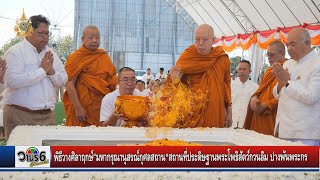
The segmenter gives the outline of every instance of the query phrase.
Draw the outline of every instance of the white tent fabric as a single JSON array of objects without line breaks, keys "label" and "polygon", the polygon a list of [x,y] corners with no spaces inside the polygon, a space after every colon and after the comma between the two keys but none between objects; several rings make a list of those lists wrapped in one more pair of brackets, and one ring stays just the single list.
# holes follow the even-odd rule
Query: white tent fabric
[{"label": "white tent fabric", "polygon": [[251,63],[251,70],[252,68],[251,76],[251,80],[255,82],[258,82],[258,78],[260,74],[260,69],[262,69],[264,60],[263,54],[263,50],[259,48],[257,44],[253,44],[249,49],[249,60]]},{"label": "white tent fabric", "polygon": [[303,25],[304,23],[311,24],[316,24],[320,22],[320,0],[178,0],[176,5],[184,9],[193,19],[195,23],[199,25],[204,23],[212,25],[214,28],[216,37],[220,38],[222,36],[231,36],[239,34],[244,34],[256,31],[261,31],[275,29],[279,27],[289,27]]},{"label": "white tent fabric", "polygon": [[[220,38],[232,36],[236,36],[240,34],[244,34],[253,33],[259,31],[264,31],[303,25],[306,24],[320,24],[320,0],[176,0],[166,0],[166,3],[177,9],[177,12],[181,12],[184,9],[191,18],[186,18],[191,29],[194,23],[198,25],[203,24],[209,24],[214,28],[216,37]],[[259,48],[257,44],[252,44],[249,49],[249,60],[252,64],[252,80],[257,82],[260,69],[262,69],[264,60],[263,55],[263,50]],[[263,37],[259,34],[257,34],[258,41],[264,42],[272,36],[280,40],[279,33],[275,32],[267,37]],[[244,41],[236,38],[230,41],[224,41],[224,45],[229,46],[236,41],[242,41],[243,44],[251,38],[249,38]],[[311,30],[312,37],[316,36],[320,31],[315,31],[316,34],[312,34]],[[221,40],[215,45],[223,45]],[[287,35],[282,33],[285,37]]]}]

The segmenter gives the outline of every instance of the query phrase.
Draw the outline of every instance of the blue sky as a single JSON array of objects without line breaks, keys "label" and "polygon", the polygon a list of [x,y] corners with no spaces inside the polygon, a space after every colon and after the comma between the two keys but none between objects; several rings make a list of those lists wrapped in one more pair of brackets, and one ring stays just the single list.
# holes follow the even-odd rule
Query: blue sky
[{"label": "blue sky", "polygon": [[[35,15],[41,14],[49,18],[51,22],[51,30],[53,34],[62,36],[69,35],[73,35],[74,19],[74,0],[0,0],[0,47],[11,38],[16,37],[13,29],[15,25],[16,19],[21,17],[23,9],[24,9],[26,16],[29,17]],[[57,25],[55,29],[53,25]]]}]

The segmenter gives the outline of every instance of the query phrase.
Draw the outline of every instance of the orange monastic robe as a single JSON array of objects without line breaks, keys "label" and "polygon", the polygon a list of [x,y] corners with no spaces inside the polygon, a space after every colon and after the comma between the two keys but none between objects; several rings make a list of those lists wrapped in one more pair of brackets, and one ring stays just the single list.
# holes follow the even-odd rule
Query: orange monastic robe
[{"label": "orange monastic robe", "polygon": [[104,50],[100,49],[94,51],[90,51],[83,46],[76,51],[71,54],[66,63],[65,68],[68,75],[68,82],[78,75],[78,78],[75,84],[76,91],[77,91],[79,100],[81,104],[87,113],[88,117],[85,122],[79,122],[76,118],[76,114],[75,109],[69,97],[68,92],[65,93],[63,99],[66,115],[66,126],[88,126],[93,125],[100,126],[100,112],[101,102],[104,96],[109,93],[115,90],[117,81],[116,71],[114,66],[108,55]]},{"label": "orange monastic robe", "polygon": [[257,96],[260,102],[266,104],[268,107],[265,112],[261,113],[263,114],[257,115],[254,111],[250,109],[250,105],[248,105],[246,118],[244,124],[244,128],[268,135],[273,135],[276,117],[277,112],[278,100],[274,98],[273,94],[273,90],[274,86],[278,83],[275,77],[272,72],[272,67],[269,67],[266,71],[263,77],[258,89],[252,96]]},{"label": "orange monastic robe", "polygon": [[186,81],[190,82],[191,88],[196,89],[200,89],[202,92],[207,93],[207,97],[208,99],[205,106],[201,109],[200,108],[195,112],[195,116],[191,118],[189,124],[185,127],[224,127],[225,123],[226,107],[231,105],[231,90],[230,85],[231,81],[230,72],[230,63],[229,59],[227,55],[224,51],[222,47],[213,47],[209,55],[204,56],[199,54],[196,50],[194,44],[185,50],[177,61],[176,65],[181,67],[183,75],[182,79],[186,84]]}]

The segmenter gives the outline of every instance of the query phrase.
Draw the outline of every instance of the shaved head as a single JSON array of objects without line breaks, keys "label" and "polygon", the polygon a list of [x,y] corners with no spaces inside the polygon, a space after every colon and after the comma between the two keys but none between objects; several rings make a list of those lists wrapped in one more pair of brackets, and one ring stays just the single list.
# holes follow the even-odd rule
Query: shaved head
[{"label": "shaved head", "polygon": [[92,30],[96,31],[100,32],[99,31],[98,27],[93,25],[88,25],[90,26],[86,26],[83,31],[82,36],[83,38],[88,32],[88,31]]},{"label": "shaved head", "polygon": [[306,29],[302,28],[297,28],[292,30],[288,33],[287,43],[288,51],[288,52],[291,58],[297,61],[298,61],[310,52],[312,51],[311,44],[311,38],[309,33]]},{"label": "shaved head", "polygon": [[99,30],[96,26],[92,25],[88,25],[90,26],[86,26],[83,31],[82,38],[81,37],[84,47],[91,51],[95,51],[99,48],[100,44],[100,34]]},{"label": "shaved head", "polygon": [[210,37],[213,38],[214,38],[214,31],[212,27],[213,26],[211,26],[207,24],[201,24],[201,25],[197,27],[196,32],[199,31],[203,31],[207,32]]},{"label": "shaved head", "polygon": [[285,56],[285,48],[284,44],[280,41],[274,41],[268,45],[270,46],[268,47],[275,47],[275,49],[279,52],[283,53]]},{"label": "shaved head", "polygon": [[286,60],[285,57],[285,48],[284,44],[280,41],[274,41],[268,45],[267,54],[270,65],[272,65],[277,62],[284,62]]},{"label": "shaved head", "polygon": [[197,51],[200,55],[206,55],[210,54],[211,50],[214,40],[214,31],[212,27],[210,25],[206,24],[199,25],[195,33],[195,47]]}]

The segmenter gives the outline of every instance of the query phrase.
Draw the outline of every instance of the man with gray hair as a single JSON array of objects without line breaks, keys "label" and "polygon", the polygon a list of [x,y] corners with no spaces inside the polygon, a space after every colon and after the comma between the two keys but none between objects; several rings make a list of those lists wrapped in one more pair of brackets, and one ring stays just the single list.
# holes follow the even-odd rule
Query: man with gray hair
[{"label": "man with gray hair", "polygon": [[311,39],[307,30],[303,28],[297,28],[290,31],[288,34],[287,42],[288,52],[291,57],[292,58],[284,63],[283,68],[280,64],[276,63],[272,66],[274,75],[278,81],[277,85],[273,88],[273,94],[279,101],[275,127],[275,133],[278,133],[279,138],[285,139],[293,142],[300,141],[306,145],[319,146],[320,144],[320,95],[320,59],[315,50],[311,48]]}]

